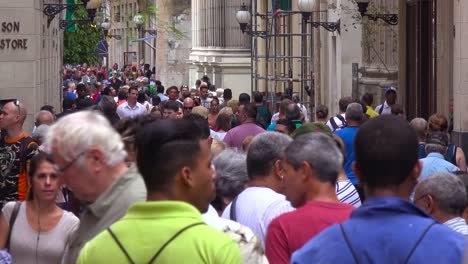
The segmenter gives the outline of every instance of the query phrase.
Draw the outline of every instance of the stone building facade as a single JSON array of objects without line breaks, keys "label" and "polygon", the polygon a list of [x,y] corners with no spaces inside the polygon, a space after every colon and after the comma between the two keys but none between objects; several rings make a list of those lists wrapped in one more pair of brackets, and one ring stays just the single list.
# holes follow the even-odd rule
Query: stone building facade
[{"label": "stone building facade", "polygon": [[48,26],[47,17],[43,13],[44,3],[60,3],[60,1],[52,0],[19,0],[15,1],[0,1],[0,81],[1,85],[0,92],[0,99],[7,99],[16,98],[23,102],[28,108],[28,115],[25,125],[25,131],[32,131],[34,114],[45,104],[53,105],[59,112],[61,108],[62,76],[63,32],[59,28],[59,14]]}]

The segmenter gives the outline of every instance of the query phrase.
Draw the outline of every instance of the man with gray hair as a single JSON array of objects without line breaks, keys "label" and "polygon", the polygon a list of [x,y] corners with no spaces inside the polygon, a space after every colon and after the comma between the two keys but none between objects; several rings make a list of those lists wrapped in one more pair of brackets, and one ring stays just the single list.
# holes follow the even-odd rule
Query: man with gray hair
[{"label": "man with gray hair", "polygon": [[61,176],[64,182],[78,199],[87,204],[87,208],[81,215],[79,229],[69,243],[69,249],[64,256],[63,263],[75,263],[79,253],[83,246],[94,237],[122,217],[133,203],[146,200],[147,193],[145,185],[135,166],[128,167],[125,161],[127,155],[121,137],[113,128],[107,119],[97,112],[89,111],[83,111],[65,116],[51,126],[46,136],[45,146],[47,150],[53,157],[57,171]]},{"label": "man with gray hair", "polygon": [[283,157],[283,152],[293,139],[280,133],[272,132],[266,132],[256,135],[253,139],[247,153],[247,171],[249,179],[248,187],[235,198],[225,209],[222,215],[223,218],[234,220],[252,229],[255,235],[259,237],[264,245],[267,229],[270,222],[279,215],[294,210],[292,206],[281,192],[282,188],[283,172],[281,161]]},{"label": "man with gray hair", "polygon": [[427,131],[427,121],[423,118],[415,118],[411,120],[410,125],[414,130],[417,136],[419,144],[419,157],[422,158],[426,156],[425,147],[425,142]]},{"label": "man with gray hair", "polygon": [[355,159],[354,150],[354,140],[359,128],[362,123],[363,117],[364,115],[362,105],[358,103],[350,103],[346,109],[346,120],[347,126],[342,129],[334,131],[334,134],[340,137],[343,141],[345,145],[347,159],[344,165],[345,172],[350,181],[351,181],[358,191],[362,201],[364,200],[362,188],[358,186],[359,182],[354,173],[352,169],[352,165]]},{"label": "man with gray hair", "polygon": [[468,237],[468,226],[463,218],[461,217],[466,205],[466,190],[463,182],[458,176],[446,172],[441,173],[437,173],[427,177],[420,181],[416,187],[414,204],[416,204],[440,222],[443,223],[452,229]]},{"label": "man with gray hair", "polygon": [[296,211],[283,214],[273,220],[269,225],[266,240],[266,254],[270,263],[290,263],[291,254],[301,248],[304,244],[323,230],[336,223],[340,223],[348,219],[354,207],[340,202],[336,195],[335,186],[343,161],[343,156],[336,143],[332,138],[322,133],[307,133],[296,138],[286,149],[282,165],[285,173],[283,179],[284,193]]}]

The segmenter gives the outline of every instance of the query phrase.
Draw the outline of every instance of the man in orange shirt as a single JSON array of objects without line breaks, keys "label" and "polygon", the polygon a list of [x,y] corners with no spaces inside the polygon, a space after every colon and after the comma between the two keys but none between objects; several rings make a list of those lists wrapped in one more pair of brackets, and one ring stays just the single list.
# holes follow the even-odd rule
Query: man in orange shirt
[{"label": "man in orange shirt", "polygon": [[27,115],[27,108],[18,100],[9,100],[6,102],[4,101],[0,111],[0,128],[2,132],[0,140],[0,210],[6,202],[11,201],[20,200],[21,201],[25,199],[28,188],[27,176],[30,159],[38,152],[38,145],[27,134],[23,132],[23,125]]}]

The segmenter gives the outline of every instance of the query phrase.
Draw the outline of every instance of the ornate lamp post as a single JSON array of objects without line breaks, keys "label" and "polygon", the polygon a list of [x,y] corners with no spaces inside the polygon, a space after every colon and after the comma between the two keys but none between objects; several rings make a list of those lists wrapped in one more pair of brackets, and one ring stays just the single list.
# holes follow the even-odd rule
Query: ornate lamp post
[{"label": "ornate lamp post", "polygon": [[358,7],[360,13],[363,18],[367,16],[369,20],[376,21],[379,19],[383,20],[386,23],[390,25],[397,25],[398,23],[398,15],[396,14],[376,14],[378,15],[367,14],[367,10],[369,5],[370,0],[356,0]]}]

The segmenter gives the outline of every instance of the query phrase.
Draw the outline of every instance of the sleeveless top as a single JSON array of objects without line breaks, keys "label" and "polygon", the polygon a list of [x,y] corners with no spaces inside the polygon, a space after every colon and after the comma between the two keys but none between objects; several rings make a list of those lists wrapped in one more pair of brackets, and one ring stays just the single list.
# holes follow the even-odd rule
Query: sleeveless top
[{"label": "sleeveless top", "polygon": [[[68,247],[68,243],[79,225],[79,219],[71,212],[64,211],[62,217],[53,229],[47,232],[37,232],[28,223],[26,215],[26,204],[22,203],[13,227],[10,244],[10,253],[15,263],[36,263],[36,250],[37,252],[37,263],[60,263],[64,254]],[[10,202],[6,204],[2,210],[3,215],[8,224],[15,205],[15,202]]]}]

